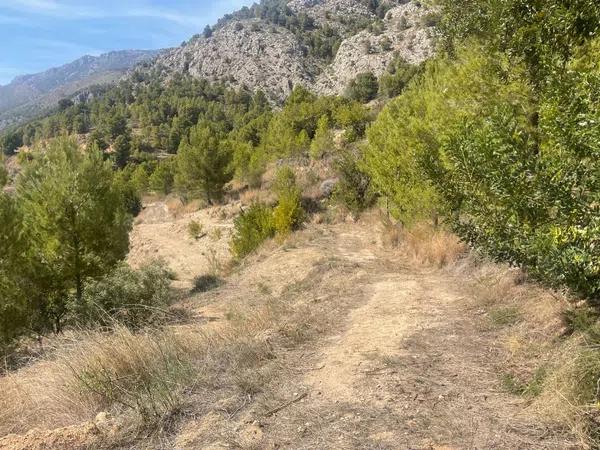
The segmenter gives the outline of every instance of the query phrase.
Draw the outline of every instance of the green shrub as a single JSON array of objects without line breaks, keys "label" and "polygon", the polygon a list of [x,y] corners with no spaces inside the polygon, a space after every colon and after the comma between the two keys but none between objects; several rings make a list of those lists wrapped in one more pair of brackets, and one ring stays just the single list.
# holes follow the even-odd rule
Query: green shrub
[{"label": "green shrub", "polygon": [[398,54],[389,65],[387,72],[381,76],[379,90],[380,94],[388,98],[392,98],[398,96],[406,88],[409,83],[421,70],[421,66],[409,64],[400,56]]},{"label": "green shrub", "polygon": [[295,190],[291,190],[281,195],[278,204],[273,213],[273,224],[276,231],[279,235],[283,236],[287,235],[292,231],[298,228],[303,222],[305,215],[304,210],[301,205],[301,199],[299,191]]},{"label": "green shrub", "polygon": [[349,102],[349,103],[341,105],[334,111],[334,117],[336,124],[345,130],[345,139],[349,142],[353,142],[364,135],[367,124],[372,120],[368,109],[364,106],[357,102]]},{"label": "green shrub", "polygon": [[213,274],[206,274],[195,277],[193,286],[192,293],[200,293],[209,291],[218,287],[221,285],[222,281],[219,277]]},{"label": "green shrub", "polygon": [[360,166],[357,157],[347,150],[339,156],[335,163],[335,167],[338,174],[339,180],[334,190],[333,195],[333,199],[343,204],[356,218],[360,212],[373,205],[375,198],[372,188],[371,178]]},{"label": "green shrub", "polygon": [[0,140],[0,146],[2,151],[5,155],[10,156],[14,154],[17,149],[23,145],[23,138],[22,133],[15,131],[8,131]]},{"label": "green shrub", "polygon": [[172,160],[167,160],[159,163],[149,179],[149,188],[155,192],[165,195],[169,194],[172,191],[174,183],[174,172]]},{"label": "green shrub", "polygon": [[163,263],[156,261],[142,267],[138,270],[134,270],[125,264],[118,267],[111,273],[98,281],[85,285],[83,298],[81,303],[76,303],[71,307],[75,322],[86,324],[109,325],[120,323],[129,327],[138,328],[158,320],[163,319],[166,313],[165,309],[169,304],[171,299],[170,290],[172,275]]},{"label": "green shrub", "polygon": [[276,175],[273,190],[278,198],[278,204],[273,212],[273,224],[278,234],[284,236],[300,226],[304,219],[304,211],[301,205],[301,192],[297,185],[295,175],[293,171],[288,165],[279,169]]},{"label": "green shrub", "polygon": [[346,96],[353,100],[365,103],[374,99],[377,95],[379,89],[379,85],[377,79],[374,74],[370,72],[358,74],[356,78],[350,82],[346,91]]},{"label": "green shrub", "polygon": [[310,146],[310,156],[315,159],[319,159],[332,150],[334,145],[328,116],[324,115],[319,119],[316,132]]},{"label": "green shrub", "polygon": [[137,188],[127,177],[125,171],[120,171],[115,178],[115,184],[121,193],[123,199],[123,203],[127,211],[135,218],[142,210],[143,206],[140,192]]},{"label": "green shrub", "polygon": [[282,196],[291,191],[297,190],[296,176],[292,168],[288,166],[283,166],[277,170],[273,184],[272,190],[279,199]]},{"label": "green shrub", "polygon": [[441,20],[441,16],[439,13],[435,12],[429,12],[421,17],[420,21],[422,26],[427,27],[433,27],[437,26],[440,22]]},{"label": "green shrub", "polygon": [[8,173],[4,165],[2,158],[0,158],[0,190],[7,184],[8,180]]},{"label": "green shrub", "polygon": [[250,207],[234,220],[234,234],[231,243],[231,249],[236,258],[243,258],[258,248],[261,243],[275,235],[275,230],[273,222],[273,210],[269,206],[259,203],[253,203]]}]

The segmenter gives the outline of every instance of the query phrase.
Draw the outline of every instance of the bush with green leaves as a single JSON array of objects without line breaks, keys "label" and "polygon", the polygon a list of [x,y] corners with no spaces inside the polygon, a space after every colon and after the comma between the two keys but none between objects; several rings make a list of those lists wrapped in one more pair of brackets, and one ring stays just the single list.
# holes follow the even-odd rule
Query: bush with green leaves
[{"label": "bush with green leaves", "polygon": [[[554,58],[543,62],[516,58],[485,43],[470,40],[465,47],[455,46],[452,57],[441,57],[429,64],[423,76],[387,107],[369,131],[369,147],[366,153],[366,167],[377,189],[392,201],[397,216],[410,219],[445,210],[450,224],[463,239],[497,259],[527,268],[530,274],[553,286],[567,286],[575,293],[593,299],[600,299],[600,258],[597,250],[600,237],[598,206],[600,202],[600,132],[597,125],[599,117],[600,71],[596,62],[600,47],[596,38],[569,49],[572,55],[557,66]],[[561,50],[561,45],[549,42],[537,50],[541,56]],[[547,20],[569,20],[567,15],[562,19],[550,16]],[[564,54],[556,53],[555,58],[564,58]]]},{"label": "bush with green leaves", "polygon": [[163,262],[155,261],[142,266],[139,270],[135,270],[124,264],[120,265],[107,275],[97,281],[88,282],[84,289],[82,301],[73,303],[70,312],[73,322],[80,324],[110,326],[121,324],[133,328],[139,328],[164,319],[168,313],[167,309],[171,300],[170,286],[173,275]]},{"label": "bush with green leaves", "polygon": [[329,152],[331,152],[334,146],[332,132],[330,128],[330,119],[325,115],[319,119],[316,132],[310,146],[310,154],[312,158],[319,159]]},{"label": "bush with green leaves", "polygon": [[401,56],[396,55],[389,65],[386,72],[381,77],[379,81],[379,93],[385,97],[390,98],[398,96],[408,85],[411,80],[420,72],[421,68],[420,66],[407,63]]},{"label": "bush with green leaves", "polygon": [[296,182],[296,178],[292,169],[288,166],[284,166],[277,171],[273,189],[278,198],[278,203],[273,212],[273,225],[277,233],[281,236],[285,236],[300,226],[304,220],[305,214],[301,204],[301,192]]},{"label": "bush with green leaves", "polygon": [[172,191],[174,184],[174,169],[173,160],[165,160],[158,163],[156,167],[150,176],[148,181],[150,190],[163,195],[168,195]]},{"label": "bush with green leaves", "polygon": [[8,182],[8,172],[6,168],[5,167],[3,159],[0,156],[0,190],[5,187],[5,186]]},{"label": "bush with green leaves", "polygon": [[241,213],[234,221],[234,233],[231,243],[231,250],[235,257],[242,258],[252,253],[266,240],[275,236],[276,232],[273,221],[273,209],[270,207],[261,203],[253,203],[249,208]]},{"label": "bush with green leaves", "polygon": [[339,179],[333,192],[333,196],[334,200],[342,204],[356,217],[363,211],[374,204],[376,197],[373,191],[371,180],[369,176],[360,165],[359,157],[349,150],[340,153],[335,162],[336,171]]},{"label": "bush with green leaves", "polygon": [[301,225],[305,217],[305,212],[301,204],[301,199],[299,193],[290,191],[281,196],[278,203],[273,212],[273,225],[278,235],[282,237],[286,236]]},{"label": "bush with green leaves", "polygon": [[17,149],[23,145],[23,135],[21,131],[17,130],[9,130],[0,140],[0,146],[4,155],[10,156],[14,154]]},{"label": "bush with green leaves", "polygon": [[353,100],[366,103],[376,98],[379,88],[378,80],[372,72],[366,72],[357,75],[355,79],[351,81],[346,90],[346,96]]},{"label": "bush with green leaves", "polygon": [[142,194],[131,179],[129,177],[129,173],[125,171],[120,171],[115,174],[114,184],[121,193],[123,203],[127,212],[133,217],[137,217],[143,208],[142,200],[141,196]]}]

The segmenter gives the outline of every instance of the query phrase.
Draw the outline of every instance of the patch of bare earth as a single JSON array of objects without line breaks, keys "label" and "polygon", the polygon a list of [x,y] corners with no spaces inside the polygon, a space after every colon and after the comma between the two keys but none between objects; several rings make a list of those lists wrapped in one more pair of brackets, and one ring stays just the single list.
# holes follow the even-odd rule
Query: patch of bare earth
[{"label": "patch of bare earth", "polygon": [[[130,253],[127,261],[134,267],[140,266],[152,259],[163,259],[177,275],[175,287],[190,288],[196,276],[205,274],[211,270],[211,260],[213,256],[221,261],[227,259],[229,254],[229,242],[233,226],[232,219],[239,211],[239,204],[230,204],[222,206],[216,206],[185,214],[178,214],[164,202],[158,201],[146,206],[137,219],[134,227],[130,235]],[[188,230],[189,224],[193,221],[200,223],[202,230],[197,240],[191,237]]]},{"label": "patch of bare earth", "polygon": [[[506,331],[492,326],[480,300],[459,271],[427,269],[381,244],[381,233],[374,221],[367,218],[365,222],[309,226],[283,243],[271,242],[239,265],[217,289],[187,297],[180,306],[194,311],[193,317],[202,319],[183,326],[201,328],[214,347],[208,346],[198,366],[198,374],[185,390],[185,401],[162,432],[122,438],[118,434],[129,425],[120,421],[100,432],[94,421],[62,430],[34,432],[24,437],[10,436],[0,440],[0,448],[165,448],[188,449],[411,449],[526,448],[555,449],[576,448],[573,437],[535,413],[525,398],[504,391],[501,378],[506,352]],[[191,242],[184,229],[190,218],[160,218],[164,212],[154,210],[143,217],[134,230],[132,258],[139,261],[148,254],[165,257],[186,284],[207,269],[200,253],[221,240]],[[208,210],[193,215],[208,227],[229,226],[221,213]],[[67,441],[72,432],[77,442]]]},{"label": "patch of bare earth", "polygon": [[[411,449],[518,448],[575,448],[572,437],[531,411],[527,400],[502,390],[499,371],[504,350],[497,330],[489,327],[461,276],[446,271],[418,268],[378,244],[378,234],[370,224],[345,224],[308,230],[296,237],[295,242],[248,263],[231,281],[227,289],[247,298],[253,286],[289,297],[294,311],[311,308],[305,319],[313,334],[276,351],[276,371],[257,393],[241,398],[228,409],[214,408],[208,415],[185,422],[175,441],[175,448]],[[215,291],[206,307],[211,311],[222,297]],[[285,322],[277,332],[285,331]],[[298,282],[298,274],[306,277]]]}]

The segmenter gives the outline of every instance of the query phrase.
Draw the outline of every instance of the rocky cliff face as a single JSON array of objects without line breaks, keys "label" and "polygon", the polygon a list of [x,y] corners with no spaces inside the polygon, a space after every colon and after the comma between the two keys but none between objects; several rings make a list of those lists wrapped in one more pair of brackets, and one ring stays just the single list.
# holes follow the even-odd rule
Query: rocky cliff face
[{"label": "rocky cliff face", "polygon": [[[261,89],[275,102],[282,102],[295,86],[301,84],[320,94],[341,94],[352,79],[362,72],[372,72],[379,77],[397,53],[409,62],[418,63],[431,56],[433,49],[430,28],[423,18],[428,12],[418,1],[392,0],[381,3],[378,12],[370,9],[367,2],[360,0],[290,0],[287,5],[292,14],[307,16],[314,21],[311,40],[317,41],[332,31],[339,37],[339,49],[332,61],[314,55],[297,31],[281,25],[267,17],[240,18],[234,14],[229,20],[222,21],[210,36],[198,36],[179,48],[166,52],[159,57],[151,68],[166,77],[176,73],[188,73],[195,77],[226,81],[236,86],[244,85],[252,89]],[[383,12],[383,20],[377,17]]]},{"label": "rocky cliff face", "polygon": [[412,64],[418,64],[430,57],[433,53],[432,34],[431,28],[427,26],[424,19],[428,11],[416,2],[410,2],[393,8],[387,12],[383,21],[383,27],[376,32],[364,30],[346,39],[342,43],[332,64],[328,65],[317,78],[313,89],[321,94],[341,94],[350,81],[360,73],[371,72],[378,77],[384,73],[396,53]]},{"label": "rocky cliff face", "polygon": [[337,26],[344,21],[350,22],[366,18],[374,20],[376,17],[375,12],[370,10],[365,2],[353,0],[292,0],[288,2],[288,7],[293,11],[297,13],[305,13],[314,19],[318,24],[323,25]]},{"label": "rocky cliff face", "polygon": [[187,73],[195,77],[213,80],[223,80],[233,85],[240,86],[244,85],[254,89],[261,89],[272,98],[284,99],[291,91],[292,87],[298,84],[310,85],[317,70],[314,62],[306,58],[302,47],[293,34],[284,28],[259,19],[231,21],[215,31],[210,38],[194,39],[185,46],[173,50],[158,58],[155,66],[164,75],[175,73]]}]

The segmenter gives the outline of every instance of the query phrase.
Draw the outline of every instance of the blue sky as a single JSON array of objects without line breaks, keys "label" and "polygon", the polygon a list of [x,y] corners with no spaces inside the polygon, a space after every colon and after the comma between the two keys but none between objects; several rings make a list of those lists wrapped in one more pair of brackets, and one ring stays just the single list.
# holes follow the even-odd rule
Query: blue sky
[{"label": "blue sky", "polygon": [[0,85],[7,84],[17,75],[39,72],[71,61],[86,54],[97,55],[111,50],[132,49],[154,49],[176,46],[196,33],[201,32],[206,24],[212,24],[224,14],[253,3],[253,0],[119,0],[0,0]]}]

